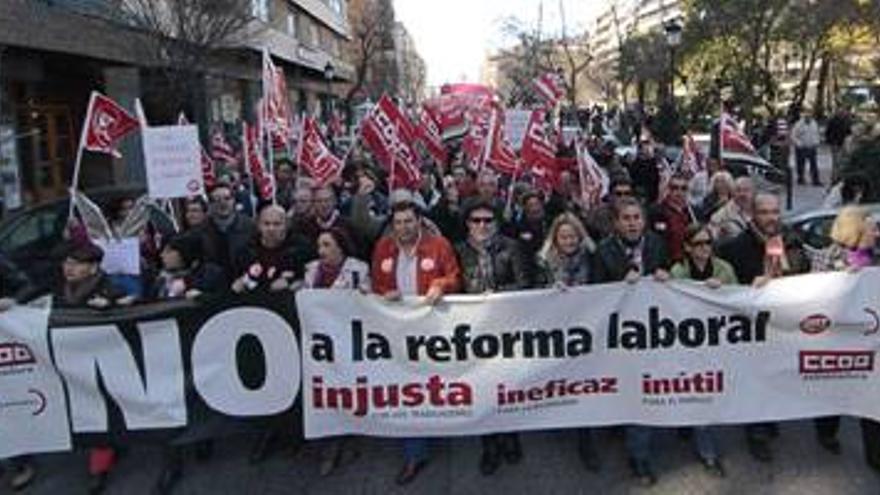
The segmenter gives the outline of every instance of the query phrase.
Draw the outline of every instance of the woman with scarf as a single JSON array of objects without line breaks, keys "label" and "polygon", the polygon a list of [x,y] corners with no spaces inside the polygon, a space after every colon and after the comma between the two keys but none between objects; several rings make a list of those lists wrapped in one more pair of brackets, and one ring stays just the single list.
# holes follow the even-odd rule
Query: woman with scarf
[{"label": "woman with scarf", "polygon": [[[594,283],[593,258],[596,246],[578,217],[572,213],[563,213],[555,218],[550,227],[543,246],[538,255],[538,263],[543,274],[545,286],[553,286],[565,291],[569,287]],[[578,454],[584,466],[591,471],[598,471],[600,464],[599,457],[594,445],[592,428],[580,428],[578,432]]]},{"label": "woman with scarf", "polygon": [[215,264],[204,262],[200,239],[187,234],[181,234],[169,239],[160,253],[162,268],[155,281],[153,293],[156,299],[164,300],[184,297],[190,299],[197,297],[202,294],[220,290],[226,285],[222,268]]},{"label": "woman with scarf", "polygon": [[[704,225],[692,225],[686,230],[683,245],[684,259],[673,266],[670,272],[671,277],[675,279],[687,279],[702,282],[708,287],[714,289],[724,285],[737,284],[737,279],[733,268],[729,263],[713,255],[713,240],[709,229]],[[712,429],[708,426],[697,426],[692,429],[692,434],[696,450],[702,464],[709,473],[719,477],[725,477],[725,472],[719,457],[718,450]]]},{"label": "woman with scarf", "polygon": [[[63,281],[55,292],[54,307],[107,309],[116,306],[131,304],[134,298],[130,296],[125,296],[124,292],[113,285],[108,277],[99,267],[104,253],[99,247],[87,242],[74,244],[70,247],[62,264]],[[101,493],[106,488],[107,478],[116,460],[116,451],[110,446],[92,447],[89,452],[89,472],[90,476],[89,493],[94,494]]]},{"label": "woman with scarf", "polygon": [[[365,293],[370,291],[369,265],[352,256],[353,248],[346,234],[339,228],[330,228],[319,232],[317,239],[317,248],[318,258],[306,264],[303,288],[311,289],[321,289],[358,290]],[[359,455],[359,450],[349,437],[327,439],[320,452],[321,462],[319,472],[322,477],[330,475],[339,465],[355,460]]]},{"label": "woman with scarf", "polygon": [[[878,228],[877,219],[871,216],[869,210],[856,206],[842,208],[831,227],[832,244],[812,257],[811,272],[844,271],[855,272],[862,268],[875,265],[875,248],[880,232]],[[863,445],[866,461],[871,468],[880,472],[880,422],[864,418],[861,421]],[[816,418],[815,423],[818,440],[822,447],[835,454],[840,454],[841,448],[837,435],[840,424],[840,416]]]}]

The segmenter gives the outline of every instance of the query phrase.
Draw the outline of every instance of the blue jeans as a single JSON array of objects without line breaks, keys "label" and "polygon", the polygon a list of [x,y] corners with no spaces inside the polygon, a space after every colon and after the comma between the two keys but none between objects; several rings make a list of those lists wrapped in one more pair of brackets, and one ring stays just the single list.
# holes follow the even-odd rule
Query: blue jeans
[{"label": "blue jeans", "polygon": [[651,456],[651,445],[654,432],[657,428],[638,425],[629,425],[625,427],[625,445],[628,456],[634,461],[642,463],[648,463]]},{"label": "blue jeans", "polygon": [[406,438],[402,440],[404,455],[404,460],[408,463],[413,463],[425,461],[428,459],[428,438]]},{"label": "blue jeans", "polygon": [[692,428],[693,434],[694,445],[698,454],[701,459],[712,461],[717,460],[719,457],[718,449],[715,441],[714,430],[711,426],[696,426]]}]

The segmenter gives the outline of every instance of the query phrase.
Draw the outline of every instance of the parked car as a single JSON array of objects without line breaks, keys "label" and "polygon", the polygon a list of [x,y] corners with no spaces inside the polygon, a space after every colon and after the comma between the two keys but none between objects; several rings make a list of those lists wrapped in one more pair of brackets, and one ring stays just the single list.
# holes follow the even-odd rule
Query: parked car
[{"label": "parked car", "polygon": [[[29,275],[32,281],[43,289],[52,287],[60,273],[59,266],[69,208],[69,198],[61,198],[36,205],[10,214],[0,222],[0,250]],[[136,198],[144,193],[143,188],[121,187],[111,187],[86,191],[86,195],[106,212],[109,205],[122,198]]]},{"label": "parked car", "polygon": [[[842,207],[821,209],[789,215],[783,217],[783,223],[799,235],[808,251],[817,251],[827,247],[832,243],[830,236],[831,227],[837,215]],[[880,218],[880,203],[862,205],[869,209],[872,216]]]}]

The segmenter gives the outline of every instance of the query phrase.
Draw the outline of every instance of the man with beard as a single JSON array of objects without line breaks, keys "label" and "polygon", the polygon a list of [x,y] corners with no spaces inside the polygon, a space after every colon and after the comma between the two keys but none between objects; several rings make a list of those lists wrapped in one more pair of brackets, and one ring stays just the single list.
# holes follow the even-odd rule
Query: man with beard
[{"label": "man with beard", "polygon": [[[652,276],[658,281],[665,281],[669,279],[669,274],[666,270],[668,259],[663,239],[645,228],[646,224],[642,207],[636,200],[629,198],[622,198],[615,203],[614,234],[599,243],[595,258],[595,275],[597,283],[624,281],[635,284],[644,276]],[[651,463],[651,443],[656,428],[637,425],[628,425],[625,429],[626,448],[633,473],[642,486],[650,486],[657,482]]]},{"label": "man with beard", "polygon": [[[466,204],[463,211],[468,234],[466,240],[456,246],[462,273],[462,284],[465,293],[478,294],[500,291],[512,291],[526,289],[528,284],[520,252],[515,241],[498,234],[497,229],[496,212],[491,203],[481,199],[474,198]],[[482,436],[482,453],[479,467],[483,475],[491,475],[500,467],[502,455],[510,464],[517,464],[522,456],[518,433],[504,433]]]},{"label": "man with beard", "polygon": [[[458,290],[460,271],[453,248],[444,237],[432,234],[422,226],[421,213],[415,203],[410,201],[401,201],[393,205],[391,211],[391,234],[381,238],[376,245],[372,258],[371,277],[374,292],[389,301],[397,301],[406,296],[424,296],[425,304],[436,305],[444,295]],[[402,440],[404,452],[404,464],[396,479],[397,485],[404,485],[413,481],[428,463],[428,441],[424,438],[407,438]]]},{"label": "man with beard", "polygon": [[[739,283],[761,287],[775,277],[808,272],[809,264],[799,239],[787,232],[783,232],[780,219],[780,201],[776,195],[762,193],[755,196],[752,207],[753,216],[745,231],[719,247],[719,256],[733,265]],[[777,435],[777,425],[773,423],[757,423],[746,425],[746,437],[750,454],[757,460],[763,462],[771,462],[773,454],[768,441]]]}]

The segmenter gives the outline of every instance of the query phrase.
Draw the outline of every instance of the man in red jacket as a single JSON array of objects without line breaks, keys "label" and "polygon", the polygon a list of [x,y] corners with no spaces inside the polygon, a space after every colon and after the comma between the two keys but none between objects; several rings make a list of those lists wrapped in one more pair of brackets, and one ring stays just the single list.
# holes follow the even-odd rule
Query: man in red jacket
[{"label": "man in red jacket", "polygon": [[[440,235],[433,235],[423,228],[421,214],[414,202],[401,202],[392,206],[392,229],[390,235],[381,238],[374,249],[371,271],[373,290],[388,301],[396,301],[405,296],[424,296],[426,304],[437,304],[444,294],[458,291],[460,269],[453,249],[448,241]],[[428,463],[428,440],[423,438],[410,438],[403,441],[405,463],[396,479],[397,484],[402,485],[410,483]]]}]

